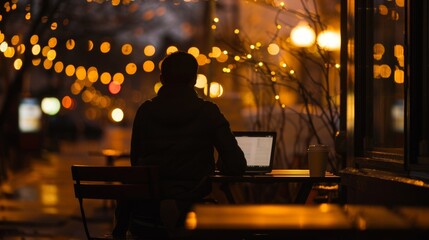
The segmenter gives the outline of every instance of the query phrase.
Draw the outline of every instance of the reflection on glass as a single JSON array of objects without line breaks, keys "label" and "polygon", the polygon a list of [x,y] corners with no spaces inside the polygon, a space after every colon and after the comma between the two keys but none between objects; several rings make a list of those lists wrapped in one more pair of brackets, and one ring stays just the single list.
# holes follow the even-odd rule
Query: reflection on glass
[{"label": "reflection on glass", "polygon": [[403,149],[404,129],[404,49],[405,11],[402,5],[395,2],[397,1],[374,0],[373,31],[373,63],[374,77],[371,88],[372,96],[372,120],[373,124],[372,131],[368,136],[372,136],[371,143],[372,147],[377,148],[388,148]]}]

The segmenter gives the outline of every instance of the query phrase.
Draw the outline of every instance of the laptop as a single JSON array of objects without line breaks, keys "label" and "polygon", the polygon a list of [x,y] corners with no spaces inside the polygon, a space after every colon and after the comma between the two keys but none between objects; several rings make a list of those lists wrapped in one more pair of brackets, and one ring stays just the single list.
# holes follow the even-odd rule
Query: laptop
[{"label": "laptop", "polygon": [[247,166],[245,174],[263,174],[270,173],[272,169],[273,163],[275,146],[276,142],[276,132],[260,131],[239,131],[233,132],[238,143],[244,154],[247,161]]}]

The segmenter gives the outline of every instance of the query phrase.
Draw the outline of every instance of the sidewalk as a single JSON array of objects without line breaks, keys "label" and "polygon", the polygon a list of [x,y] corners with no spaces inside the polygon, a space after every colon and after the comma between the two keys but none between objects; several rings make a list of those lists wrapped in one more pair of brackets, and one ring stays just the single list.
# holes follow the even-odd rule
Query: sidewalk
[{"label": "sidewalk", "polygon": [[[59,239],[63,240],[70,239],[85,239],[85,234],[81,220],[78,201],[74,196],[73,185],[70,169],[71,165],[78,164],[105,165],[104,157],[90,156],[87,152],[97,150],[103,147],[110,147],[106,141],[111,137],[108,133],[108,138],[101,141],[86,141],[61,143],[59,153],[45,153],[41,159],[32,159],[27,168],[10,175],[8,181],[0,187],[0,240],[26,239],[31,240]],[[97,235],[109,234],[112,227],[112,208],[106,208],[103,200],[90,200],[85,202],[90,228]]]}]

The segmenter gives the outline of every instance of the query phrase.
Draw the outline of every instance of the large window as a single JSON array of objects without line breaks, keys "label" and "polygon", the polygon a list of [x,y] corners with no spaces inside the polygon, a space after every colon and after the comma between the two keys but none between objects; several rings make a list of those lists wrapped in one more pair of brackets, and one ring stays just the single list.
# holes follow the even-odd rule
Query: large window
[{"label": "large window", "polygon": [[353,29],[354,39],[354,68],[355,72],[353,80],[355,100],[354,125],[354,147],[357,165],[363,167],[371,167],[401,171],[426,170],[429,162],[429,112],[428,53],[428,1],[408,0],[348,0],[348,15],[354,15]]}]

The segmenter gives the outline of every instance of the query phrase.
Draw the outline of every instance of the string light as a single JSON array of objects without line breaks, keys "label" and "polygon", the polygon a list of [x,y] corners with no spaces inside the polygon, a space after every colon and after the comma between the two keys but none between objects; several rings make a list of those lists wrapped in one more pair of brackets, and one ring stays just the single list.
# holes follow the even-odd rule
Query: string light
[{"label": "string light", "polygon": [[[280,53],[287,41],[292,41],[296,46],[303,47],[307,47],[315,43],[315,39],[314,32],[309,25],[301,23],[297,25],[304,25],[313,32],[308,35],[301,35],[295,36],[297,29],[293,28],[290,33],[290,40],[272,42],[267,45],[258,42],[248,45],[251,53],[228,52],[227,50],[221,50],[219,47],[213,46],[210,52],[206,54],[202,53],[197,47],[191,47],[187,50],[197,59],[199,65],[203,66],[211,63],[215,58],[217,62],[224,63],[234,61],[235,63],[221,68],[223,73],[231,73],[238,63],[243,63],[250,62],[257,68],[259,68],[259,73],[269,75],[269,79],[277,85],[283,80],[281,74],[287,73],[294,76],[295,71],[289,67],[284,60],[274,64],[269,63],[265,59],[261,61],[261,57],[269,57],[266,53],[277,58],[284,58]],[[76,76],[76,81],[86,82],[86,84],[93,83],[99,80],[103,85],[109,85],[109,90],[112,94],[116,94],[120,92],[121,86],[125,80],[124,74],[133,75],[140,71],[147,73],[154,72],[156,64],[152,59],[145,59],[139,70],[135,62],[129,62],[118,72],[114,73],[104,72],[98,77],[98,71],[103,72],[93,65],[86,70],[84,66],[76,67],[72,64],[66,65],[57,59],[57,53],[62,52],[55,48],[64,46],[58,46],[58,40],[54,37],[49,40],[46,46],[39,42],[39,36],[35,35],[30,38],[32,55],[39,57],[31,59],[34,65],[39,65],[43,60],[43,65],[45,69],[49,69],[53,67],[56,73],[62,73],[70,77]],[[12,47],[8,45],[5,41],[1,40],[2,33],[0,31],[0,50],[6,56],[11,58],[17,54],[23,54],[25,51],[25,45],[20,44],[20,40],[19,36],[14,36],[11,40]],[[223,87],[218,83],[212,82],[208,91],[209,97],[218,97],[222,95],[223,91]],[[105,41],[101,43],[96,42],[101,53],[107,54],[118,49],[113,49],[115,42]],[[122,55],[127,56],[141,52],[130,43],[125,43],[120,48]],[[319,36],[316,44],[328,50],[337,49],[332,46],[332,38],[324,38]],[[42,20],[49,24],[48,28],[53,31],[58,31],[62,24],[66,25],[67,19],[63,22],[52,21],[46,17]],[[83,43],[70,37],[65,43],[65,48],[71,51],[76,49]],[[149,58],[154,56],[158,49],[153,45],[147,44],[143,49],[144,56]],[[110,0],[111,5],[115,7],[132,3],[132,0]],[[216,30],[221,20],[219,17],[214,17],[210,26],[211,30]],[[276,33],[289,28],[289,26],[275,23]],[[95,48],[94,40],[87,40],[87,50],[92,52]],[[74,92],[80,92],[84,90],[84,85],[76,83]],[[169,46],[166,51],[167,54],[178,51],[177,46]],[[274,5],[281,8],[285,8],[286,4],[282,1],[275,1]],[[29,4],[26,8],[27,13],[25,17],[28,20],[32,18]],[[237,28],[232,31],[238,38],[243,31],[242,29]],[[21,61],[18,57],[14,64],[16,70],[20,69]],[[94,101],[95,97],[89,98],[91,94],[95,96],[93,92],[86,92],[86,100]],[[395,80],[401,81],[401,72],[395,70]],[[162,12],[159,8],[157,11],[152,11],[152,18],[157,15],[161,16]],[[87,0],[88,3],[96,3],[101,4],[107,1],[99,0]],[[273,64],[278,68],[279,76],[273,71],[269,71]],[[12,7],[8,6],[6,11],[10,11],[17,6]],[[388,70],[380,71],[380,75],[388,73]],[[307,38],[307,43],[302,43],[303,36]],[[397,57],[399,62],[401,61],[401,56],[399,53]],[[296,38],[300,38],[301,43],[295,42]],[[335,68],[339,69],[341,65],[335,64]],[[276,100],[280,99],[280,95],[275,95]],[[192,1],[185,0],[182,2],[191,3]],[[266,50],[266,52],[259,52],[260,49]],[[39,56],[41,52],[43,56]]]}]

